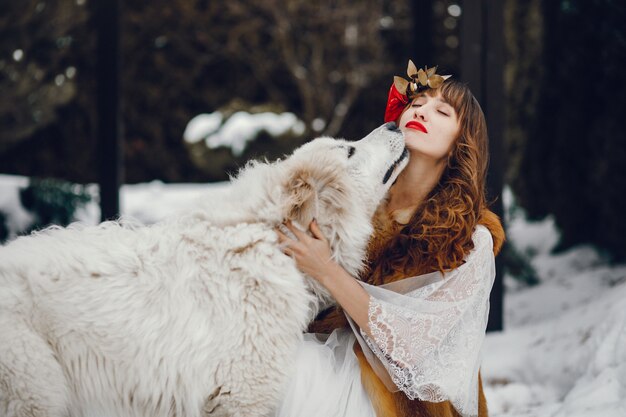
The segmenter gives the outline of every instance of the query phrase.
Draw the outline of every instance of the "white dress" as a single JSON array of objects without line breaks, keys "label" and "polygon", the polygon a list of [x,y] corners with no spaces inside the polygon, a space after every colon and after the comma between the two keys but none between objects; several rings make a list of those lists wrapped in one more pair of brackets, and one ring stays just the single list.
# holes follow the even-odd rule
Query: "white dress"
[{"label": "white dress", "polygon": [[376,373],[391,391],[403,391],[409,398],[435,402],[449,400],[462,417],[472,417],[478,415],[478,376],[481,348],[484,339],[489,309],[489,295],[495,276],[492,236],[484,226],[478,226],[473,234],[474,248],[466,257],[463,265],[446,274],[434,273],[409,278],[382,286],[362,285],[370,295],[369,314],[370,338],[349,319],[353,330],[339,329],[327,336],[305,334],[297,356],[295,369],[288,384],[284,397],[276,413],[276,417],[375,417],[371,403],[361,384],[359,363],[353,351],[354,341],[360,343],[367,358]]}]

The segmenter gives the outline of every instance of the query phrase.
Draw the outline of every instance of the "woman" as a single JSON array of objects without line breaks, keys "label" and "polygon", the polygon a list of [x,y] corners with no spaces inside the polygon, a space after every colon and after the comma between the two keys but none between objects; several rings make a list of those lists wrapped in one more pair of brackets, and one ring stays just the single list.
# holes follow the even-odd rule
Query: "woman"
[{"label": "woman", "polygon": [[[410,155],[409,164],[400,175],[375,217],[375,234],[370,243],[367,273],[360,277],[367,285],[351,276],[331,259],[327,242],[314,221],[309,227],[310,235],[287,223],[295,238],[279,233],[284,252],[293,257],[301,270],[324,285],[340,306],[322,314],[309,330],[331,334],[324,341],[307,334],[300,350],[296,371],[279,411],[278,416],[475,416],[487,413],[478,372],[481,346],[485,331],[489,294],[495,274],[494,259],[505,237],[497,217],[487,209],[485,198],[485,179],[488,160],[486,123],[480,106],[466,86],[436,74],[434,69],[419,70],[409,61],[409,82],[397,77],[390,91],[385,121],[395,121],[403,132]],[[346,314],[351,326],[346,328]]]}]

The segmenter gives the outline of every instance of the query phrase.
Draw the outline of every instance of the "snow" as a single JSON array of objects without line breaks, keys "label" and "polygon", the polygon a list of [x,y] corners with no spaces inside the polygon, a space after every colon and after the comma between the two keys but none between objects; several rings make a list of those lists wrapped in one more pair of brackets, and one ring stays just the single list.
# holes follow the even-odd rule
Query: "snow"
[{"label": "snow", "polygon": [[539,222],[528,222],[522,209],[516,208],[510,190],[506,189],[504,197],[505,206],[510,208],[507,218],[507,238],[520,252],[526,254],[540,279],[540,284],[533,287],[520,288],[507,281],[508,292],[505,297],[505,331],[497,333],[488,333],[484,347],[482,373],[490,415],[497,417],[567,417],[626,416],[626,265],[611,266],[597,251],[588,246],[580,246],[558,254],[550,253],[558,241],[559,235],[551,216]]},{"label": "snow", "polygon": [[184,139],[187,143],[193,144],[204,140],[207,147],[213,149],[220,147],[230,147],[234,156],[241,156],[248,143],[253,140],[263,131],[274,137],[280,136],[290,131],[297,135],[301,135],[304,131],[304,123],[297,118],[295,114],[287,112],[278,114],[267,112],[253,114],[242,111],[236,112],[222,124],[223,114],[218,111],[213,113],[197,115],[188,124],[183,135]]},{"label": "snow", "polygon": [[217,111],[209,114],[201,114],[196,116],[189,121],[183,134],[183,137],[186,142],[191,144],[199,142],[215,132],[220,126],[223,120],[223,116],[221,112]]},{"label": "snow", "polygon": [[[551,253],[560,236],[551,217],[538,222],[529,222],[522,209],[517,208],[508,188],[503,196],[507,211],[507,235],[510,243],[527,256],[540,279],[540,285],[525,287],[512,282],[513,277],[505,276],[507,292],[505,296],[505,331],[487,334],[483,352],[482,374],[491,417],[626,417],[626,265],[612,265],[590,246],[580,246],[558,254]],[[223,189],[226,184],[167,184],[156,182],[124,186],[121,191],[122,213],[145,223],[151,223],[193,205],[193,201],[205,192]],[[30,215],[18,205],[18,187],[26,186],[27,180],[20,177],[0,175],[0,211],[7,213],[13,231],[27,224]],[[83,212],[83,221],[94,224],[98,218],[97,206],[93,202]]]},{"label": "snow", "polygon": [[[202,184],[166,184],[160,181],[151,181],[153,182],[121,186],[120,194],[120,209],[122,217],[132,218],[144,224],[151,224],[177,212],[187,209],[204,193],[209,191],[214,194],[226,188],[228,182],[222,182]],[[19,200],[19,189],[28,186],[28,178],[23,177],[0,174],[0,211],[6,215],[9,226],[9,230],[15,233],[27,229],[34,219],[32,215],[21,206]],[[99,222],[100,210],[97,203],[98,185],[90,184],[87,189],[94,199],[85,206],[78,209],[75,215],[75,220],[87,224],[94,225]]]},{"label": "snow", "polygon": [[8,226],[9,237],[14,236],[21,231],[27,229],[28,226],[34,222],[34,216],[21,206],[19,198],[19,190],[26,187],[29,181],[25,177],[5,175],[0,175],[0,210],[6,217],[6,222]]}]

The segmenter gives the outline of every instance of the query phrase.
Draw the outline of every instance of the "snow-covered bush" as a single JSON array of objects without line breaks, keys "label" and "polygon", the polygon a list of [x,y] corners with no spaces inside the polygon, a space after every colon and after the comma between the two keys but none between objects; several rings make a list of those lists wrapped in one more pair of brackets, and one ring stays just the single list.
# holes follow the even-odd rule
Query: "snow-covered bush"
[{"label": "snow-covered bush", "polygon": [[241,110],[240,105],[233,108],[197,115],[189,121],[183,135],[190,158],[196,167],[209,175],[210,180],[215,181],[226,180],[228,174],[234,173],[250,159],[266,158],[272,160],[289,153],[307,139],[312,139],[304,137],[305,129],[304,123],[292,113],[286,112],[279,112],[275,109],[259,107],[255,109]]}]

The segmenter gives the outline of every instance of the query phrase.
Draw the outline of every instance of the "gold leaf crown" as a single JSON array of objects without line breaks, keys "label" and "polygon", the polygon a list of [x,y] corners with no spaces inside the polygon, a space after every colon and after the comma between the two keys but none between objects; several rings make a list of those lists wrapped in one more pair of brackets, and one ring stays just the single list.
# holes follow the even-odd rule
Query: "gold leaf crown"
[{"label": "gold leaf crown", "polygon": [[426,66],[422,69],[418,70],[412,60],[408,60],[407,73],[410,81],[398,76],[394,76],[394,85],[399,92],[406,95],[410,100],[419,93],[429,88],[435,89],[440,87],[445,80],[451,77],[451,75],[440,75],[436,74],[437,66],[430,68]]}]

